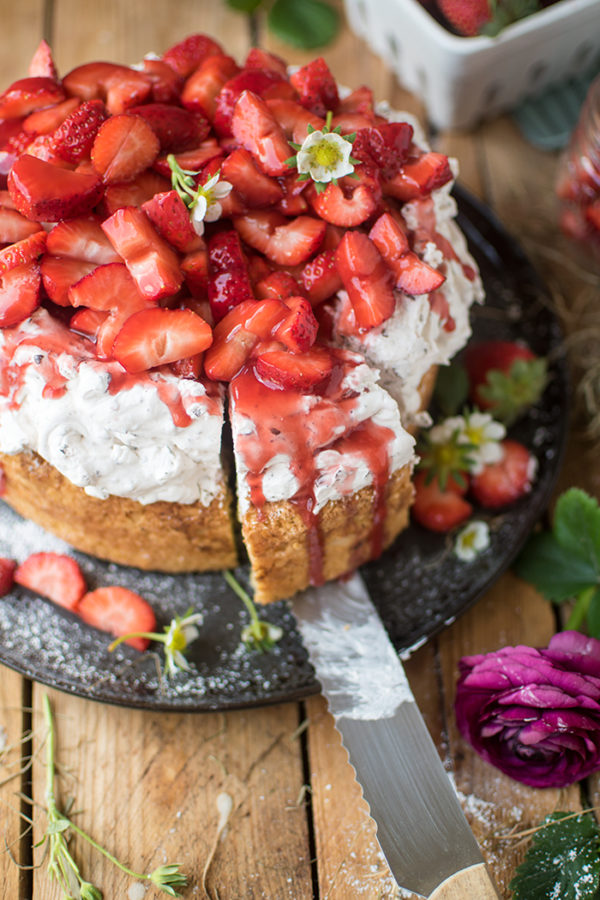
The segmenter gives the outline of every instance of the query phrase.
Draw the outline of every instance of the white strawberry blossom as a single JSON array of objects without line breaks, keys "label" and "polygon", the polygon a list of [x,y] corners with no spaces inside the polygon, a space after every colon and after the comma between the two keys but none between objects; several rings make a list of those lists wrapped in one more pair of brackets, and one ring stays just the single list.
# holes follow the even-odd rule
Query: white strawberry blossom
[{"label": "white strawberry blossom", "polygon": [[454,550],[457,557],[462,561],[467,562],[471,562],[482,552],[489,547],[490,542],[489,533],[489,528],[486,522],[479,520],[472,520],[459,532],[456,538]]},{"label": "white strawberry blossom", "polygon": [[503,451],[501,442],[505,436],[506,430],[503,424],[494,420],[489,413],[474,412],[463,416],[449,417],[429,430],[428,435],[430,441],[435,444],[442,444],[450,442],[455,434],[458,445],[470,445],[469,458],[471,463],[469,469],[472,474],[478,474],[484,466],[498,462],[503,458]]},{"label": "white strawberry blossom", "polygon": [[350,159],[353,144],[337,132],[325,132],[318,130],[308,134],[297,153],[297,169],[299,174],[309,175],[314,182],[325,183],[352,174],[354,170],[354,166]]},{"label": "white strawberry blossom", "polygon": [[213,222],[218,220],[222,213],[222,206],[220,201],[226,198],[232,190],[232,184],[224,180],[220,180],[220,170],[204,184],[197,186],[194,199],[190,205],[191,219],[194,230],[201,237],[204,232],[204,222]]},{"label": "white strawberry blossom", "polygon": [[165,633],[164,640],[165,664],[165,674],[172,677],[178,669],[188,671],[191,667],[182,652],[199,636],[199,630],[196,626],[203,621],[202,614],[197,613],[191,614],[187,613],[184,617],[174,617]]}]

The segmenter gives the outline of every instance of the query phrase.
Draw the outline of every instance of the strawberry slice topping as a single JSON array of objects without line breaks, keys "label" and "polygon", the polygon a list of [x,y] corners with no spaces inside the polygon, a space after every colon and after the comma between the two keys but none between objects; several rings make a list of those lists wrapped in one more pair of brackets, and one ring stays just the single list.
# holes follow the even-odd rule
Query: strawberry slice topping
[{"label": "strawberry slice topping", "polygon": [[91,158],[95,171],[102,176],[105,183],[125,182],[133,179],[154,162],[160,150],[159,140],[154,131],[147,121],[139,116],[125,114],[111,117],[100,128],[92,145]]},{"label": "strawberry slice topping", "polygon": [[336,262],[341,279],[349,297],[354,313],[356,324],[359,331],[369,330],[385,321],[393,314],[396,302],[391,284],[391,274],[376,246],[366,235],[357,231],[350,231],[345,234],[336,251]]},{"label": "strawberry slice topping", "polygon": [[328,111],[335,111],[339,103],[339,97],[336,82],[324,59],[320,57],[301,67],[290,76],[290,80],[300,96],[300,104],[324,119]]},{"label": "strawberry slice topping", "polygon": [[374,243],[382,255],[386,263],[393,273],[396,287],[405,293],[411,295],[430,293],[438,289],[445,280],[445,276],[420,259],[415,253],[410,250],[407,236],[398,222],[388,213],[384,213],[377,221],[369,233],[369,237]]},{"label": "strawberry slice topping", "polygon": [[0,557],[0,597],[7,595],[12,589],[14,582],[14,574],[16,567],[16,562],[10,558]]},{"label": "strawberry slice topping", "polygon": [[53,58],[51,48],[43,38],[30,61],[28,73],[29,77],[40,77],[58,80],[58,73]]},{"label": "strawberry slice topping", "polygon": [[210,131],[210,124],[203,114],[163,103],[152,103],[142,106],[131,107],[128,112],[142,117],[150,126],[160,141],[160,151],[164,153],[178,153],[190,150],[197,147],[207,138]]},{"label": "strawberry slice topping", "polygon": [[415,499],[412,509],[412,515],[417,522],[429,530],[443,533],[449,531],[469,518],[473,511],[472,505],[461,496],[461,489],[456,486],[452,479],[448,480],[445,490],[441,489],[436,477],[428,482],[428,472],[423,470],[416,473],[414,484],[415,490]]},{"label": "strawberry slice topping", "polygon": [[190,292],[195,299],[202,300],[208,298],[208,253],[206,249],[200,249],[186,255],[181,263],[181,269],[185,279],[185,282]]},{"label": "strawberry slice topping", "polygon": [[41,262],[41,275],[44,288],[50,299],[59,306],[70,306],[69,289],[96,268],[96,263],[80,259],[72,259],[64,257],[45,255]]},{"label": "strawberry slice topping", "polygon": [[169,191],[171,183],[154,171],[146,170],[131,181],[112,184],[106,186],[101,206],[102,210],[109,216],[118,209],[128,206],[141,206],[156,194]]},{"label": "strawberry slice topping", "polygon": [[276,212],[268,211],[256,211],[234,219],[235,228],[246,243],[263,253],[274,262],[280,265],[294,266],[305,262],[312,254],[318,250],[325,236],[326,226],[324,222],[310,216],[300,216],[290,221],[284,216]]},{"label": "strawberry slice topping", "polygon": [[309,351],[302,353],[291,353],[284,349],[270,349],[258,355],[254,361],[254,369],[257,376],[267,386],[282,390],[297,391],[315,391],[323,385],[333,372],[333,360],[329,351],[324,347],[314,345]]},{"label": "strawberry slice topping", "polygon": [[43,222],[56,222],[62,219],[85,215],[95,206],[102,194],[102,183],[95,174],[85,174],[55,166],[50,163],[32,156],[25,155],[19,158],[12,167],[8,180],[9,192],[18,210],[27,218]]},{"label": "strawberry slice topping", "polygon": [[52,147],[57,156],[68,162],[76,164],[89,157],[97,134],[100,127],[107,117],[104,105],[100,100],[92,100],[83,103],[67,117],[57,129],[53,136]]},{"label": "strawberry slice topping", "polygon": [[231,129],[237,142],[252,154],[265,174],[276,176],[289,174],[290,169],[285,160],[290,158],[291,150],[284,133],[268,106],[260,97],[249,91],[243,91],[235,105],[231,122]]},{"label": "strawberry slice topping", "polygon": [[297,281],[290,273],[283,271],[276,271],[270,273],[256,284],[255,292],[259,299],[276,298],[285,299],[289,297],[294,297],[302,293],[301,289]]},{"label": "strawberry slice topping", "polygon": [[309,350],[316,340],[318,328],[318,324],[308,300],[300,296],[290,296],[285,299],[285,303],[290,312],[283,321],[273,329],[273,337],[293,353],[304,353]]},{"label": "strawberry slice topping", "polygon": [[37,232],[18,242],[0,251],[0,274],[9,271],[18,267],[32,263],[38,260],[43,253],[47,242],[47,236],[45,231],[37,231]]},{"label": "strawberry slice topping", "polygon": [[232,57],[220,54],[208,57],[191,75],[186,82],[181,95],[181,102],[187,109],[200,111],[212,121],[215,115],[217,106],[217,98],[225,84],[241,71]]},{"label": "strawberry slice topping", "polygon": [[252,92],[256,96],[264,98],[275,97],[293,99],[296,95],[294,90],[286,79],[273,70],[264,70],[252,68],[243,70],[232,78],[224,85],[216,99],[215,111],[213,121],[214,128],[221,137],[229,137],[232,133],[232,119],[238,98],[246,91]]},{"label": "strawberry slice topping", "polygon": [[251,154],[243,148],[237,148],[224,159],[221,169],[223,179],[231,183],[238,194],[247,207],[259,207],[270,206],[277,203],[284,195],[284,191],[277,181],[264,174],[257,166]]},{"label": "strawberry slice topping", "polygon": [[208,243],[208,296],[212,313],[216,322],[220,321],[232,308],[245,301],[254,299],[248,273],[239,238],[236,232],[231,230],[217,233],[211,237]]},{"label": "strawberry slice topping", "polygon": [[209,347],[212,342],[212,329],[200,316],[187,309],[175,309],[153,308],[135,313],[126,321],[116,337],[113,347],[113,355],[129,373],[139,372],[201,353]]},{"label": "strawberry slice topping", "polygon": [[204,247],[204,241],[194,230],[190,217],[189,210],[177,192],[173,190],[167,192],[155,194],[151,199],[142,204],[142,208],[159,233],[174,247],[182,253],[190,253]]},{"label": "strawberry slice topping", "polygon": [[77,109],[80,101],[76,98],[70,98],[51,107],[35,111],[27,116],[23,122],[23,129],[33,137],[35,135],[50,134],[60,127],[66,118]]},{"label": "strawberry slice topping", "polygon": [[279,299],[267,299],[262,301],[247,300],[235,307],[216,325],[213,335],[213,343],[205,357],[205,371],[209,378],[216,380],[229,381],[237,374],[247,361],[254,350],[261,342],[271,340],[273,329],[289,316],[289,308]]},{"label": "strawberry slice topping", "polygon": [[359,129],[353,145],[352,155],[367,165],[374,166],[380,170],[382,178],[386,180],[393,179],[398,173],[402,164],[407,161],[413,135],[413,127],[407,123],[387,123],[379,126]]},{"label": "strawberry slice topping", "polygon": [[144,212],[134,207],[127,207],[116,211],[112,216],[104,221],[101,226],[118,254],[123,258],[140,291],[147,299],[158,299],[176,294],[183,280],[178,258],[174,250],[161,238]]},{"label": "strawberry slice topping", "polygon": [[62,85],[53,78],[43,77],[31,77],[18,80],[11,85],[5,92],[0,95],[0,119],[9,119],[28,115],[33,111],[59,103],[67,99]]},{"label": "strawberry slice topping", "polygon": [[69,303],[75,307],[84,307],[95,310],[104,311],[115,311],[125,307],[131,312],[145,308],[152,302],[142,296],[138,290],[136,284],[123,263],[110,263],[97,266],[92,271],[72,286],[68,293]]},{"label": "strawberry slice topping", "polygon": [[344,286],[336,264],[335,250],[325,250],[319,254],[305,265],[302,271],[301,281],[310,301],[313,306],[317,305],[336,293]]},{"label": "strawberry slice topping", "polygon": [[[117,637],[136,632],[153,633],[156,629],[156,618],[150,605],[138,594],[126,588],[117,586],[101,587],[84,595],[76,608],[77,615],[87,624]],[[150,642],[147,638],[133,637],[125,642],[137,650],[143,651],[148,647]]]},{"label": "strawberry slice topping", "polygon": [[223,55],[223,49],[218,43],[208,36],[201,34],[195,34],[188,37],[169,48],[162,57],[163,61],[169,66],[180,76],[186,78],[200,66],[206,58],[215,55]]},{"label": "strawberry slice topping", "polygon": [[394,197],[402,202],[408,202],[428,194],[452,180],[453,176],[447,157],[443,154],[432,152],[426,152],[416,159],[403,163],[395,176],[384,183],[384,193]]},{"label": "strawberry slice topping", "polygon": [[63,84],[68,96],[78,96],[83,100],[103,99],[110,115],[119,115],[131,107],[144,102],[152,91],[152,82],[149,76],[132,68],[107,62],[100,61],[85,64],[74,69],[64,77]]},{"label": "strawberry slice topping", "polygon": [[0,244],[8,244],[20,241],[40,231],[41,227],[39,223],[27,219],[14,209],[0,206]]},{"label": "strawberry slice topping", "polygon": [[27,588],[61,606],[72,611],[77,611],[78,605],[86,590],[86,585],[80,569],[76,561],[68,556],[51,552],[43,552],[30,555],[16,570],[14,574],[14,579],[17,584]]},{"label": "strawberry slice topping", "polygon": [[377,201],[372,191],[364,184],[359,184],[355,187],[350,196],[346,196],[339,184],[330,183],[324,192],[318,193],[313,189],[307,192],[311,204],[314,210],[323,220],[337,226],[348,227],[355,227],[361,224],[371,217],[377,210]]}]

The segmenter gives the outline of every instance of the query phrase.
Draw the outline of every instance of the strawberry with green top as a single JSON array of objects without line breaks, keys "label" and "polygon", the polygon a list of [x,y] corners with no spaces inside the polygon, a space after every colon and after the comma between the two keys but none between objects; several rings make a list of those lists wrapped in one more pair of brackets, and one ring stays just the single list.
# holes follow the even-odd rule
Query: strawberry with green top
[{"label": "strawberry with green top", "polygon": [[498,34],[504,27],[541,9],[543,5],[537,0],[437,0],[437,5],[449,23],[462,36],[475,36],[481,34],[492,36]]},{"label": "strawberry with green top", "polygon": [[465,363],[470,385],[470,399],[481,409],[489,410],[498,419],[507,425],[511,425],[530,407],[538,402],[546,386],[548,378],[546,361],[535,354],[525,345],[509,341],[487,341],[475,344],[468,348],[465,355]]}]

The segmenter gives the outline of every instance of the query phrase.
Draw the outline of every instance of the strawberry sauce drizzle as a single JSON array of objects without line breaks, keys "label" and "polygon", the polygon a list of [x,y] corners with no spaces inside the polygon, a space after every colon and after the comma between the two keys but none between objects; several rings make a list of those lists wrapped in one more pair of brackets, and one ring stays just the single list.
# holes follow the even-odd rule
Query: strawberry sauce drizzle
[{"label": "strawberry sauce drizzle", "polygon": [[475,280],[476,273],[473,267],[461,261],[450,241],[436,230],[437,220],[433,197],[430,196],[413,202],[418,215],[419,227],[415,234],[416,241],[425,244],[430,241],[436,245],[446,260],[458,262],[461,266],[464,276],[471,282]]},{"label": "strawberry sauce drizzle", "polygon": [[[289,461],[289,468],[298,483],[297,491],[288,499],[298,511],[306,527],[310,584],[323,584],[323,554],[315,492],[315,485],[321,473],[316,464],[317,453],[326,449],[338,450],[346,460],[352,457],[363,460],[371,472],[374,492],[370,556],[379,555],[383,549],[386,514],[386,488],[389,476],[389,446],[394,437],[394,432],[369,420],[353,426],[351,413],[357,406],[357,394],[343,389],[341,382],[346,370],[357,363],[337,366],[324,395],[312,395],[272,389],[261,382],[248,366],[230,384],[230,398],[235,415],[254,422],[252,434],[238,433],[235,437],[236,452],[241,456],[248,471],[246,478],[252,504],[260,515],[265,504],[264,477],[269,462],[279,454]],[[345,479],[336,484],[336,494],[343,496],[353,495],[353,473],[347,473]],[[341,364],[348,356],[339,351]],[[356,564],[365,561],[357,558]]]}]

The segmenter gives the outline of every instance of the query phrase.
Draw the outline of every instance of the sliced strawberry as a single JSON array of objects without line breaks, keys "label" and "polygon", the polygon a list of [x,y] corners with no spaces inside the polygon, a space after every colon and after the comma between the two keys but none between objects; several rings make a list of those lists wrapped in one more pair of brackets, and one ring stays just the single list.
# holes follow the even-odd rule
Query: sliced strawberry
[{"label": "sliced strawberry", "polygon": [[0,274],[21,266],[36,262],[43,253],[46,246],[47,238],[46,232],[41,230],[11,245],[0,252]]},{"label": "sliced strawberry", "polygon": [[91,158],[95,171],[102,176],[105,183],[125,182],[133,179],[152,164],[158,155],[160,147],[159,140],[150,126],[142,117],[126,114],[110,117],[100,128],[92,145]]},{"label": "sliced strawberry", "polygon": [[47,78],[57,80],[58,76],[57,70],[54,62],[51,49],[48,43],[42,39],[35,52],[29,64],[28,75],[33,78],[38,77]]},{"label": "sliced strawberry", "polygon": [[208,296],[208,251],[204,248],[186,255],[181,263],[181,269],[185,278],[185,282],[190,292],[195,299],[200,300],[205,300]]},{"label": "sliced strawberry", "polygon": [[11,244],[22,240],[40,231],[41,227],[39,223],[27,219],[14,209],[9,208],[4,206],[0,206],[0,244]]},{"label": "sliced strawberry", "polygon": [[48,235],[46,246],[47,253],[56,256],[84,260],[98,264],[103,264],[122,261],[100,226],[99,220],[94,217],[81,217],[60,222],[52,228]]},{"label": "sliced strawberry", "polygon": [[[132,633],[152,633],[156,631],[156,618],[150,605],[138,594],[124,587],[110,586],[100,588],[84,594],[76,610],[80,618],[87,624],[117,637]],[[150,641],[146,638],[134,637],[125,642],[139,651],[144,651],[149,645]]]},{"label": "sliced strawberry", "polygon": [[369,235],[388,264],[409,252],[410,244],[406,233],[398,221],[391,214],[386,212],[380,216],[370,230]]},{"label": "sliced strawberry", "polygon": [[205,372],[211,380],[229,381],[237,374],[247,361],[253,351],[261,342],[270,340],[274,328],[289,315],[289,310],[282,301],[275,299],[269,299],[261,301],[247,300],[232,309],[216,326],[213,333],[213,343],[205,355]]},{"label": "sliced strawberry", "polygon": [[316,306],[336,293],[344,286],[336,264],[335,250],[325,250],[319,254],[305,265],[302,271],[302,283],[312,305]]},{"label": "sliced strawberry", "polygon": [[204,352],[212,342],[212,329],[203,319],[188,309],[172,309],[156,308],[139,311],[126,321],[116,338],[113,347],[113,355],[129,373],[136,373]]},{"label": "sliced strawberry", "polygon": [[264,174],[257,166],[251,154],[243,148],[239,148],[224,159],[221,169],[223,179],[231,183],[248,208],[269,206],[277,203],[285,195],[277,181]]},{"label": "sliced strawberry", "polygon": [[142,211],[132,207],[116,210],[113,215],[102,223],[102,227],[115,249],[124,260],[140,291],[146,298],[157,299],[176,294],[183,280],[178,258],[174,250],[160,237],[148,218]]},{"label": "sliced strawberry", "polygon": [[168,65],[181,77],[186,78],[200,66],[208,56],[223,55],[223,49],[216,41],[204,34],[195,34],[188,37],[169,48],[163,55],[162,59]]},{"label": "sliced strawberry", "polygon": [[368,87],[363,85],[353,90],[347,97],[340,100],[336,110],[338,114],[347,113],[358,113],[367,116],[374,114],[374,104],[373,91]]},{"label": "sliced strawberry", "polygon": [[204,247],[204,241],[194,230],[191,220],[189,210],[177,192],[174,190],[158,194],[143,204],[142,208],[159,233],[173,246],[182,253],[189,253]]},{"label": "sliced strawberry", "polygon": [[211,309],[215,322],[219,322],[233,307],[245,301],[254,299],[246,265],[238,235],[234,230],[215,233],[208,241],[208,295]]},{"label": "sliced strawberry", "polygon": [[66,95],[62,85],[52,78],[44,77],[31,77],[15,81],[0,97],[0,119],[9,119],[28,115],[34,111],[60,103],[66,99]]},{"label": "sliced strawberry", "polygon": [[407,123],[388,123],[380,126],[359,129],[353,144],[352,156],[360,160],[364,164],[377,166],[385,180],[393,179],[398,173],[402,164],[407,160],[413,136],[413,127]]},{"label": "sliced strawberry", "polygon": [[320,57],[301,67],[289,77],[291,82],[298,92],[301,105],[324,118],[329,110],[335,111],[339,103],[339,97],[336,82],[323,58]]},{"label": "sliced strawberry", "polygon": [[359,331],[369,330],[385,321],[393,314],[396,302],[392,288],[390,272],[374,243],[365,235],[356,231],[349,231],[344,236],[336,252],[336,262],[341,279],[349,297],[354,313],[356,324]]},{"label": "sliced strawberry", "polygon": [[[16,324],[29,316],[39,305],[41,280],[39,263],[30,263],[15,267],[0,273],[0,327],[6,327]],[[0,251],[0,256],[4,251]]]},{"label": "sliced strawberry", "polygon": [[330,183],[324,192],[318,193],[313,190],[307,192],[308,198],[315,212],[325,221],[341,227],[354,227],[363,223],[377,211],[377,202],[371,190],[362,184],[357,185],[349,197],[345,196],[341,185]]},{"label": "sliced strawberry", "polygon": [[339,129],[342,135],[351,134],[370,127],[374,124],[374,120],[372,116],[354,112],[347,112],[334,115],[332,119],[332,128]]},{"label": "sliced strawberry", "polygon": [[267,174],[275,176],[287,174],[291,171],[286,161],[292,155],[289,145],[281,128],[266,103],[257,95],[249,91],[243,91],[235,105],[231,122],[231,129],[236,140],[254,156],[262,170]]},{"label": "sliced strawberry", "polygon": [[4,150],[17,148],[11,147],[11,143],[15,138],[17,141],[31,139],[31,136],[27,136],[23,129],[23,118],[15,118],[6,120],[0,120],[0,149]]},{"label": "sliced strawberry", "polygon": [[23,122],[23,129],[31,135],[49,134],[55,131],[64,121],[79,105],[79,100],[76,98],[70,98],[60,103],[48,108],[35,111],[26,117]]},{"label": "sliced strawberry", "polygon": [[41,275],[45,291],[53,302],[61,306],[69,306],[69,288],[96,268],[97,263],[79,259],[72,259],[65,257],[54,256],[46,254],[41,261]]},{"label": "sliced strawberry", "polygon": [[109,216],[113,214],[118,209],[129,206],[141,206],[157,194],[170,190],[170,182],[154,171],[148,170],[143,172],[131,181],[107,185],[100,208]]},{"label": "sliced strawberry", "polygon": [[188,379],[197,380],[201,373],[203,356],[202,352],[191,356],[171,363],[171,368],[174,374],[181,378]]},{"label": "sliced strawberry", "polygon": [[102,193],[102,184],[96,175],[79,173],[55,166],[49,163],[31,156],[22,156],[13,165],[7,182],[11,196],[18,210],[28,218],[43,222],[53,222],[66,218],[71,218],[87,214],[97,203]]},{"label": "sliced strawberry", "polygon": [[12,589],[14,582],[14,575],[16,567],[16,562],[13,560],[8,558],[0,557],[0,597],[7,595]]},{"label": "sliced strawberry", "polygon": [[90,156],[94,142],[100,127],[107,117],[104,105],[100,100],[85,101],[65,119],[53,136],[52,146],[57,156],[68,162],[77,164]]},{"label": "sliced strawberry", "polygon": [[[35,137],[29,134],[30,142],[27,146],[24,146],[22,152],[47,162],[51,162],[54,166],[58,166],[68,169],[73,169],[72,165],[59,158],[55,152],[52,133],[45,135],[39,135]],[[17,155],[21,155],[20,150]]]},{"label": "sliced strawberry", "polygon": [[284,299],[290,297],[295,297],[301,293],[301,289],[298,283],[290,273],[283,271],[276,271],[270,273],[264,278],[257,283],[255,292],[258,299],[277,298]]},{"label": "sliced strawberry", "polygon": [[384,193],[394,197],[402,202],[408,202],[428,194],[452,180],[453,176],[446,156],[442,154],[433,152],[426,152],[416,159],[404,162],[395,177],[384,183]]},{"label": "sliced strawberry", "polygon": [[149,59],[147,58],[142,61],[143,71],[151,83],[152,87],[151,94],[153,102],[159,103],[178,104],[181,91],[183,84],[183,79],[167,64],[161,60]]},{"label": "sliced strawberry", "polygon": [[443,533],[449,531],[469,518],[473,512],[473,508],[454,487],[454,482],[450,479],[443,492],[435,477],[427,484],[428,474],[425,470],[417,472],[414,480],[415,498],[412,508],[412,515],[417,522],[429,530]]},{"label": "sliced strawberry", "polygon": [[325,120],[303,107],[300,103],[290,100],[276,98],[266,100],[267,105],[283,130],[287,138],[296,143],[302,144],[308,133],[309,124],[314,130],[321,130],[325,124]]},{"label": "sliced strawberry", "polygon": [[295,266],[304,262],[319,249],[325,234],[325,223],[309,216],[302,216],[289,220],[276,212],[268,211],[257,211],[235,218],[234,223],[235,227],[246,243],[263,253],[274,262],[280,265]]},{"label": "sliced strawberry", "polygon": [[274,71],[284,78],[287,78],[287,64],[282,58],[261,48],[254,47],[249,52],[244,65],[245,69],[259,68],[258,69]]},{"label": "sliced strawberry", "polygon": [[294,99],[296,95],[294,90],[285,77],[272,70],[265,70],[253,68],[243,70],[225,84],[216,99],[216,104],[213,122],[214,128],[221,137],[230,137],[232,133],[232,118],[237,101],[244,92],[248,91],[264,99],[275,97],[285,99]]},{"label": "sliced strawberry", "polygon": [[187,109],[200,111],[212,121],[215,115],[217,103],[217,98],[225,84],[241,71],[232,57],[220,54],[208,57],[191,75],[186,82],[181,94],[181,102]]},{"label": "sliced strawberry", "polygon": [[161,153],[180,153],[197,147],[207,138],[210,131],[210,124],[203,114],[164,103],[152,103],[142,106],[132,107],[128,112],[142,117],[152,128],[159,140]]},{"label": "sliced strawberry", "polygon": [[[213,138],[209,138],[198,147],[185,153],[175,154],[175,159],[182,169],[193,171],[198,171],[210,161],[216,158],[221,158],[223,152],[217,141]],[[153,168],[164,177],[170,179],[172,172],[166,157],[158,157],[154,164]]]},{"label": "sliced strawberry", "polygon": [[86,585],[79,566],[75,560],[65,555],[51,552],[42,552],[30,555],[24,562],[19,565],[14,574],[14,581],[23,587],[27,588],[61,606],[75,612],[86,590]]},{"label": "sliced strawberry", "polygon": [[486,465],[480,473],[471,477],[471,491],[476,501],[486,508],[497,509],[512,503],[531,491],[532,486],[537,466],[537,460],[524,445],[512,440],[504,440],[501,445],[504,452],[503,458],[498,463]]},{"label": "sliced strawberry", "polygon": [[83,308],[76,311],[71,318],[69,322],[69,328],[73,331],[77,332],[92,339],[96,339],[100,329],[109,314],[103,311]]},{"label": "sliced strawberry", "polygon": [[273,330],[273,337],[293,353],[304,353],[309,350],[316,340],[318,329],[318,323],[314,315],[309,301],[300,296],[286,297],[285,302],[290,314]]},{"label": "sliced strawberry", "polygon": [[74,69],[64,77],[63,84],[69,96],[76,96],[84,100],[104,99],[108,112],[112,115],[119,115],[131,107],[144,102],[152,91],[151,78],[143,73],[125,66],[100,61],[85,64]]},{"label": "sliced strawberry", "polygon": [[75,307],[84,307],[94,310],[109,312],[123,307],[129,310],[130,314],[148,306],[148,301],[140,294],[136,284],[123,263],[110,263],[98,266],[71,287],[68,294],[69,303]]},{"label": "sliced strawberry", "polygon": [[388,213],[384,213],[377,221],[370,231],[369,236],[380,252],[393,274],[396,287],[409,295],[425,294],[437,290],[445,280],[445,276],[427,264],[409,249],[408,238],[399,223]]},{"label": "sliced strawberry", "polygon": [[321,387],[333,372],[333,360],[331,354],[326,348],[319,346],[313,346],[306,353],[291,353],[283,349],[279,350],[275,349],[260,353],[254,361],[254,370],[261,381],[268,386],[278,389],[294,391],[314,391]]}]

